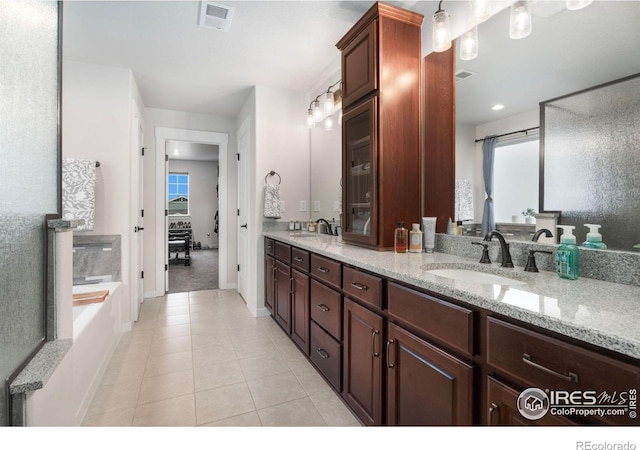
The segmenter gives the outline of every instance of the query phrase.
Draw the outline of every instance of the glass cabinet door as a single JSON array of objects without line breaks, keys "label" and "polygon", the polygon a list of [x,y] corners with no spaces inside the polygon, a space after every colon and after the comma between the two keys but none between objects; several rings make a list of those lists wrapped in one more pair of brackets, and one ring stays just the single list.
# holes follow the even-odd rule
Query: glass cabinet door
[{"label": "glass cabinet door", "polygon": [[375,134],[376,108],[375,97],[344,114],[343,131],[343,157],[344,165],[343,170],[344,198],[345,204],[344,215],[344,232],[349,234],[351,238],[364,243],[375,243],[377,239],[376,200],[377,198],[375,176],[377,168],[376,159],[376,138]]}]

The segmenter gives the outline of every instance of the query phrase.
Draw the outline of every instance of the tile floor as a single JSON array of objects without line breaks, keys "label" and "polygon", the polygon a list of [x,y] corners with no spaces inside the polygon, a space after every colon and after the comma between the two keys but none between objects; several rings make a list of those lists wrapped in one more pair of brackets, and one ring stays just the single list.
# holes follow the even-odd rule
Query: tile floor
[{"label": "tile floor", "polygon": [[83,426],[226,426],[360,426],[356,419],[293,343],[270,317],[253,318],[236,291],[208,290],[173,294],[144,301],[139,319],[131,331],[122,337],[86,415]]}]

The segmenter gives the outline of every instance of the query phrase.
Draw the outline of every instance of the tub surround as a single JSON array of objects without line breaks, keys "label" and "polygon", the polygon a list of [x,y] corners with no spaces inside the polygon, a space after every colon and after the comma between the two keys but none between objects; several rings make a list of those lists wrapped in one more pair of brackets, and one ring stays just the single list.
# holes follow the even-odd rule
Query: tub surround
[{"label": "tub surround", "polygon": [[[480,250],[469,242],[478,238],[451,237],[437,234],[435,254],[415,253],[399,254],[369,250],[345,244],[340,238],[326,235],[311,236],[307,233],[295,233],[287,231],[264,231],[263,235],[318,254],[373,272],[409,285],[449,297],[554,332],[634,358],[640,358],[640,307],[640,287],[582,277],[576,281],[562,280],[553,272],[543,271],[548,265],[541,256],[553,258],[553,255],[538,255],[539,273],[523,272],[528,245],[549,249],[550,246],[524,243],[522,251],[516,251],[517,243],[511,242],[514,269],[502,269],[497,261],[498,244],[490,245],[493,265],[479,264]],[[454,280],[430,274],[425,271],[440,268],[458,268],[485,271],[525,282],[522,286],[506,286],[479,284]],[[442,252],[442,250],[465,251],[466,247],[476,256],[472,258]]]},{"label": "tub surround", "polygon": [[91,284],[99,282],[112,282],[121,280],[121,239],[120,235],[85,235],[74,233],[73,240],[73,275],[74,285],[81,284]]}]

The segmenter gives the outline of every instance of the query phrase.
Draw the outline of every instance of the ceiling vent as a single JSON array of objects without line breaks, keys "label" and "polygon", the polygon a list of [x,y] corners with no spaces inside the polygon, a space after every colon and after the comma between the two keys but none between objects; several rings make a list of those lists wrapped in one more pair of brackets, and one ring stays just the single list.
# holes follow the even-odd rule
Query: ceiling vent
[{"label": "ceiling vent", "polygon": [[455,74],[456,79],[456,83],[462,81],[475,75],[475,73],[463,69],[458,71]]},{"label": "ceiling vent", "polygon": [[200,10],[199,25],[206,28],[215,29],[221,31],[229,31],[230,26],[234,11],[235,8],[221,4],[208,1],[202,1]]}]

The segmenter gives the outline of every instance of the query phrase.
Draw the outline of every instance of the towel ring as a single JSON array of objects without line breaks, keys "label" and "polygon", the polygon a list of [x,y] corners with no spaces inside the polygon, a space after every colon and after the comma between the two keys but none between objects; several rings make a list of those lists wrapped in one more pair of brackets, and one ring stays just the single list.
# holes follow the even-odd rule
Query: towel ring
[{"label": "towel ring", "polygon": [[269,184],[267,182],[268,177],[276,175],[277,176],[279,181],[278,180],[278,185],[280,185],[282,180],[281,181],[281,176],[276,172],[272,170],[265,176],[265,184]]}]

